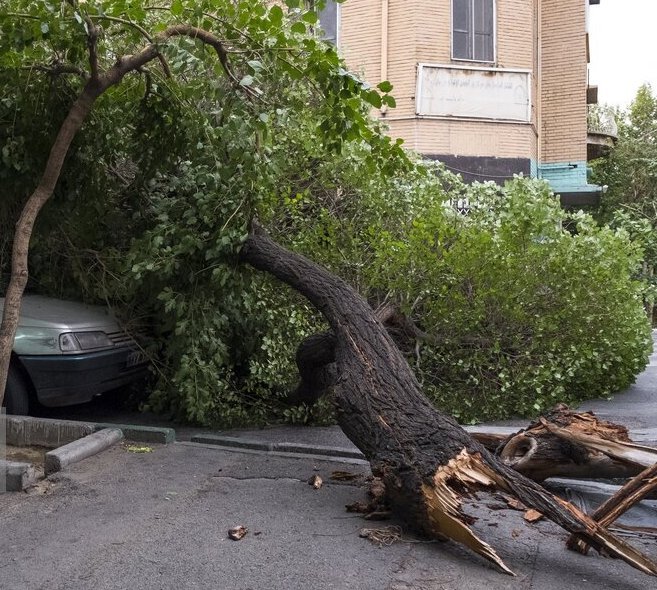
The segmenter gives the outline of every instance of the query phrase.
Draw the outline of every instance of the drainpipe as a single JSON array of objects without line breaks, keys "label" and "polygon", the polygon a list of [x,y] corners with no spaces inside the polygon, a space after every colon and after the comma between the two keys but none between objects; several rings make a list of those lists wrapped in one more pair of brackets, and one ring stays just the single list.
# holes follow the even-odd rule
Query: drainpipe
[{"label": "drainpipe", "polygon": [[542,107],[543,98],[542,93],[542,0],[536,0],[536,58],[537,62],[536,69],[536,101],[537,133],[537,177],[539,174],[539,166],[542,161],[543,149]]},{"label": "drainpipe", "polygon": [[[388,77],[388,27],[389,19],[388,15],[389,11],[389,0],[382,0],[381,7],[381,39],[380,72],[380,81],[385,81]],[[382,116],[385,116],[389,107],[384,104],[380,110]]]}]

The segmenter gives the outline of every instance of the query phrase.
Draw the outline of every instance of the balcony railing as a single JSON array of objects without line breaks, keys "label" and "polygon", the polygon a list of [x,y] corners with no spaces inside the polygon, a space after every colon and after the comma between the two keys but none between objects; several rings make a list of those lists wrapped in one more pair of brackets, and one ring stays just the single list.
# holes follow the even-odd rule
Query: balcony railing
[{"label": "balcony railing", "polygon": [[589,134],[603,135],[616,138],[618,134],[618,130],[613,109],[606,107],[602,107],[598,105],[588,105],[587,121]]}]

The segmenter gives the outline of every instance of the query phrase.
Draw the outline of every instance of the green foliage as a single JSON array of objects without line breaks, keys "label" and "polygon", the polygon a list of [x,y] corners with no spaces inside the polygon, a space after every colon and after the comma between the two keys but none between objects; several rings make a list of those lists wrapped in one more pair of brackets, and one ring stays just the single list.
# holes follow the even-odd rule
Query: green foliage
[{"label": "green foliage", "polygon": [[649,313],[653,306],[657,284],[654,271],[657,266],[657,100],[650,85],[642,85],[628,110],[617,112],[618,130],[617,143],[609,155],[593,163],[593,176],[595,181],[608,187],[596,215],[599,220],[625,229],[644,250],[643,264],[638,275],[646,286],[644,300]]},{"label": "green foliage", "polygon": [[[109,302],[126,313],[136,330],[146,326],[156,333],[152,352],[157,362],[149,407],[190,421],[234,425],[283,419],[296,422],[329,420],[332,413],[326,403],[313,410],[287,408],[281,401],[295,382],[294,350],[304,337],[327,327],[302,298],[268,278],[236,263],[251,218],[256,214],[278,241],[322,263],[348,280],[374,305],[392,299],[429,336],[409,351],[409,358],[434,401],[463,420],[532,414],[557,402],[607,394],[628,383],[645,362],[649,336],[640,305],[641,286],[632,279],[639,253],[624,231],[597,227],[587,216],[577,216],[575,234],[563,230],[564,215],[543,184],[518,178],[505,189],[488,184],[467,187],[440,166],[414,160],[369,117],[370,107],[395,106],[388,81],[372,89],[347,71],[333,47],[315,37],[316,15],[297,0],[287,0],[286,7],[253,1],[177,0],[163,8],[161,2],[95,1],[49,5],[28,0],[10,0],[0,13],[0,177],[15,197],[4,202],[0,215],[4,227],[11,227],[20,204],[33,187],[60,122],[85,80],[55,72],[54,65],[88,69],[86,31],[90,21],[103,27],[98,47],[100,69],[111,66],[117,56],[135,52],[166,26],[184,21],[210,30],[227,46],[231,78],[212,52],[193,39],[175,38],[160,47],[174,77],[168,79],[156,61],[103,96],[75,141],[55,196],[43,212],[32,245],[32,288],[55,295]],[[456,214],[447,201],[466,196],[474,206],[469,217]]]},{"label": "green foliage", "polygon": [[[333,47],[319,40],[313,30],[318,17],[301,2],[287,1],[288,10],[259,1],[175,1],[165,10],[161,3],[96,0],[50,4],[28,0],[10,0],[0,10],[0,84],[4,98],[0,112],[3,164],[0,171],[13,195],[2,218],[6,228],[11,228],[21,202],[33,189],[57,129],[86,80],[88,65],[87,31],[98,26],[97,56],[101,72],[112,66],[118,56],[135,53],[166,27],[184,22],[214,33],[227,50],[227,66],[197,40],[177,36],[161,44],[162,55],[174,77],[169,78],[156,60],[102,96],[76,140],[54,197],[42,213],[32,244],[31,288],[58,296],[106,301],[125,311],[136,330],[148,325],[156,330],[157,371],[155,389],[148,404],[189,420],[235,424],[285,416],[293,421],[327,416],[326,408],[314,413],[283,408],[277,399],[294,382],[293,351],[301,338],[324,326],[299,298],[236,264],[236,256],[254,214],[282,229],[291,218],[285,207],[303,193],[309,199],[316,188],[312,170],[327,160],[347,161],[343,153],[358,150],[360,173],[390,175],[413,167],[398,143],[390,141],[369,118],[369,107],[392,102],[390,83],[375,91],[346,70]],[[326,177],[325,191],[337,190],[337,185]],[[5,271],[9,243],[2,250]]]},{"label": "green foliage", "polygon": [[385,261],[385,280],[401,297],[402,302],[431,338],[419,351],[416,363],[418,375],[437,404],[464,421],[536,414],[560,402],[575,403],[591,397],[609,394],[629,384],[645,364],[651,341],[648,326],[640,304],[641,285],[631,279],[641,254],[624,233],[597,226],[590,218],[580,213],[573,218],[578,230],[573,234],[561,228],[566,216],[544,183],[517,179],[501,190],[493,185],[478,185],[464,190],[472,206],[470,215],[455,222],[443,209],[432,207],[414,221],[405,244],[394,243],[398,255]]}]

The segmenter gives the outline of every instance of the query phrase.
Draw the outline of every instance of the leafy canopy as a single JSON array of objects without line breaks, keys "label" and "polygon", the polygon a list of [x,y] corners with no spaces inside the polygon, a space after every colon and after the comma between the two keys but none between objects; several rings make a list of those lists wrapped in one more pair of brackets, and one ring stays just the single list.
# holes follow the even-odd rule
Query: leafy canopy
[{"label": "leafy canopy", "polygon": [[[638,253],[625,232],[599,228],[586,216],[576,217],[577,233],[563,231],[564,215],[544,184],[519,178],[503,189],[491,184],[468,187],[442,168],[410,157],[369,116],[370,108],[394,103],[389,82],[372,89],[347,71],[334,48],[315,37],[316,14],[293,0],[282,6],[233,0],[154,2],[101,1],[51,3],[11,0],[0,10],[0,176],[11,197],[3,201],[0,220],[9,229],[24,197],[32,190],[60,121],[86,81],[88,70],[87,32],[90,21],[102,28],[97,50],[101,69],[144,46],[169,26],[186,22],[213,32],[226,51],[226,64],[197,39],[178,37],[160,45],[162,56],[103,95],[76,140],[53,199],[44,211],[32,243],[32,288],[49,294],[109,302],[126,311],[135,327],[149,326],[156,334],[153,350],[157,370],[149,407],[190,420],[227,425],[278,420],[329,419],[326,407],[291,409],[281,402],[295,381],[294,350],[303,337],[325,328],[321,319],[300,296],[235,262],[251,216],[257,215],[280,242],[322,263],[348,280],[373,304],[393,300],[428,337],[411,344],[407,353],[430,396],[463,421],[534,413],[555,403],[609,393],[628,383],[645,362],[650,335],[640,305],[641,286],[633,279]],[[474,207],[469,217],[458,216],[448,202],[467,195]],[[7,244],[1,250],[6,271]]]}]

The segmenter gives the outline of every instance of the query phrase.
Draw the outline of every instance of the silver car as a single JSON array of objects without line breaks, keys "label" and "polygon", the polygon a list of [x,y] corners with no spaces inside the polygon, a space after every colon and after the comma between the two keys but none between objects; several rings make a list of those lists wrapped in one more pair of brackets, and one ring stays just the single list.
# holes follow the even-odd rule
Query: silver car
[{"label": "silver car", "polygon": [[[132,337],[123,330],[108,309],[35,295],[24,295],[13,348],[5,396],[7,413],[28,414],[32,403],[36,401],[45,406],[65,406],[89,401],[95,396],[143,378],[149,372],[145,356]],[[5,300],[0,299],[0,312]]]}]

